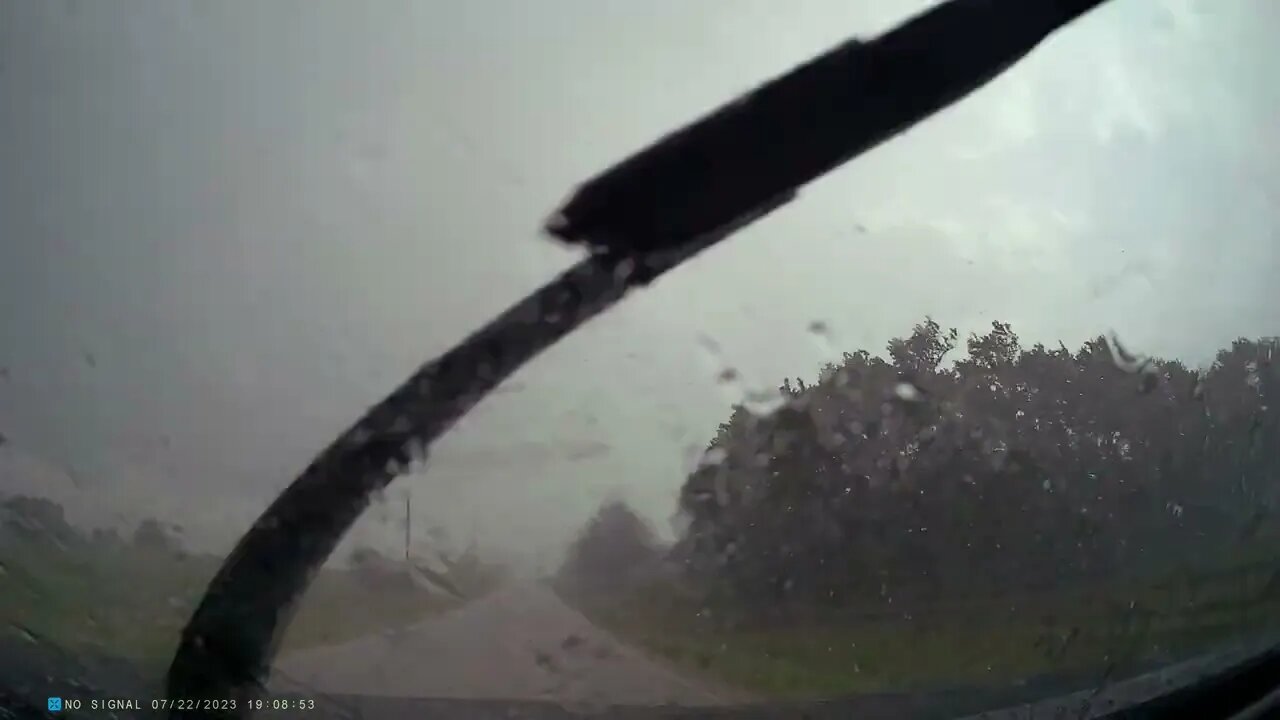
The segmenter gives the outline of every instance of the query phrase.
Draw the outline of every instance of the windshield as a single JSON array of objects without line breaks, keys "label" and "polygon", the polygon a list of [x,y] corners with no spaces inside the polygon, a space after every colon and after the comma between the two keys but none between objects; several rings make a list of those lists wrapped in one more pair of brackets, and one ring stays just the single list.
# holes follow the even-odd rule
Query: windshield
[{"label": "windshield", "polygon": [[[1280,439],[1279,162],[1276,9],[1265,3],[1113,0],[1054,36],[987,87],[805,188],[794,201],[629,297],[518,371],[379,493],[314,577],[279,637],[261,709],[343,708],[359,697],[554,703],[568,707],[755,704],[850,697],[865,711],[945,718],[1106,686],[1192,659],[1240,652],[1277,638]],[[873,37],[932,4],[921,0],[689,3],[671,1],[522,3],[75,1],[0,5],[0,279],[0,677],[42,708],[149,710],[189,617],[234,544],[314,456],[418,367],[584,256],[540,231],[568,190],[677,127],[852,36]]]}]

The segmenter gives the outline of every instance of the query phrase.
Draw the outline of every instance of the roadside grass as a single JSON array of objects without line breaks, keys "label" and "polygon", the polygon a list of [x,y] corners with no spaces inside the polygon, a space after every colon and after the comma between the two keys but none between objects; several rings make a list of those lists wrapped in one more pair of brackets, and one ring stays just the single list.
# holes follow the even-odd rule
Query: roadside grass
[{"label": "roadside grass", "polygon": [[[58,548],[49,542],[6,537],[0,547],[0,620],[6,633],[14,633],[31,642],[48,642],[71,651],[82,650],[136,661],[147,673],[163,673],[176,646],[181,630],[222,560],[211,555],[175,555],[130,547],[106,549],[89,546]],[[408,625],[458,606],[463,602],[440,593],[429,593],[409,583],[370,585],[363,577],[346,570],[325,570],[312,582],[282,640],[281,653],[339,642],[380,630]]]},{"label": "roadside grass", "polygon": [[1105,672],[1115,679],[1152,665],[1185,658],[1261,632],[1280,629],[1280,599],[1262,592],[1258,578],[1214,584],[1187,595],[1190,579],[1173,576],[1077,591],[1019,597],[994,592],[984,605],[938,605],[910,616],[881,612],[778,623],[737,623],[726,620],[730,613],[702,606],[686,588],[673,587],[671,580],[655,581],[624,594],[574,594],[565,598],[602,627],[691,674],[732,687],[759,698],[808,699],[865,693],[1005,686],[1039,676],[1073,677]]}]

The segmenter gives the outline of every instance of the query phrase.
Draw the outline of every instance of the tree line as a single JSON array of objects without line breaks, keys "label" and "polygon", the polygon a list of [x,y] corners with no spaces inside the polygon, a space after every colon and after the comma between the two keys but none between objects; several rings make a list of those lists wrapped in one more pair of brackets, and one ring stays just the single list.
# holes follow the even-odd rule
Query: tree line
[{"label": "tree line", "polygon": [[0,538],[32,540],[50,544],[65,550],[91,547],[101,550],[130,547],[176,555],[185,553],[181,539],[183,531],[180,525],[160,521],[153,518],[143,518],[127,538],[114,528],[94,528],[88,531],[76,527],[67,520],[64,509],[60,504],[47,498],[23,495],[0,496]]},{"label": "tree line", "polygon": [[[682,531],[664,557],[684,575],[743,608],[773,613],[791,607],[902,607],[1019,589],[1040,590],[1218,562],[1279,532],[1273,512],[1280,484],[1280,372],[1272,360],[1280,341],[1237,339],[1205,368],[1130,353],[1114,338],[1094,337],[1075,349],[1023,344],[1009,323],[993,322],[990,331],[961,339],[928,317],[905,336],[890,341],[883,356],[859,350],[821,368],[815,380],[785,379],[779,390],[786,401],[779,411],[761,417],[737,405],[709,443],[702,464],[686,478],[677,503]],[[570,564],[601,550],[599,517],[570,550]]]}]

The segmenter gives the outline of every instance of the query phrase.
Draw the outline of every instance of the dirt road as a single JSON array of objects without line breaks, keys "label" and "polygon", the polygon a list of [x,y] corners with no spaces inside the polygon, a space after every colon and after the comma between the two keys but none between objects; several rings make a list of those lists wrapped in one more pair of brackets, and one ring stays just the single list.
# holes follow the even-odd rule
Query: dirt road
[{"label": "dirt road", "polygon": [[330,647],[303,651],[278,659],[271,683],[272,688],[289,693],[303,688],[326,693],[445,698],[551,700],[568,704],[705,705],[723,704],[716,692],[683,678],[625,646],[563,602],[549,588],[529,581],[507,587],[450,613],[410,627]]}]

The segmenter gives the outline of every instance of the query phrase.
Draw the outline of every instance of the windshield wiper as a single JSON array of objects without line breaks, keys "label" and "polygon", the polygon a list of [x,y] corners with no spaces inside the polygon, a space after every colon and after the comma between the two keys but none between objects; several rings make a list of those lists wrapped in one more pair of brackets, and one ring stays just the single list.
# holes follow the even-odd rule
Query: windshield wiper
[{"label": "windshield wiper", "polygon": [[425,365],[326,448],[266,510],[228,556],[184,630],[166,680],[170,697],[240,698],[233,715],[249,714],[247,700],[260,692],[282,631],[312,577],[377,492],[498,384],[520,366],[626,295],[792,198],[800,186],[922,120],[979,87],[1034,48],[1044,37],[1105,0],[951,0],[866,43],[850,42],[743,97],[703,121],[673,135],[585,185],[548,224],[548,233],[592,248],[592,255],[520,302],[443,355]]}]

